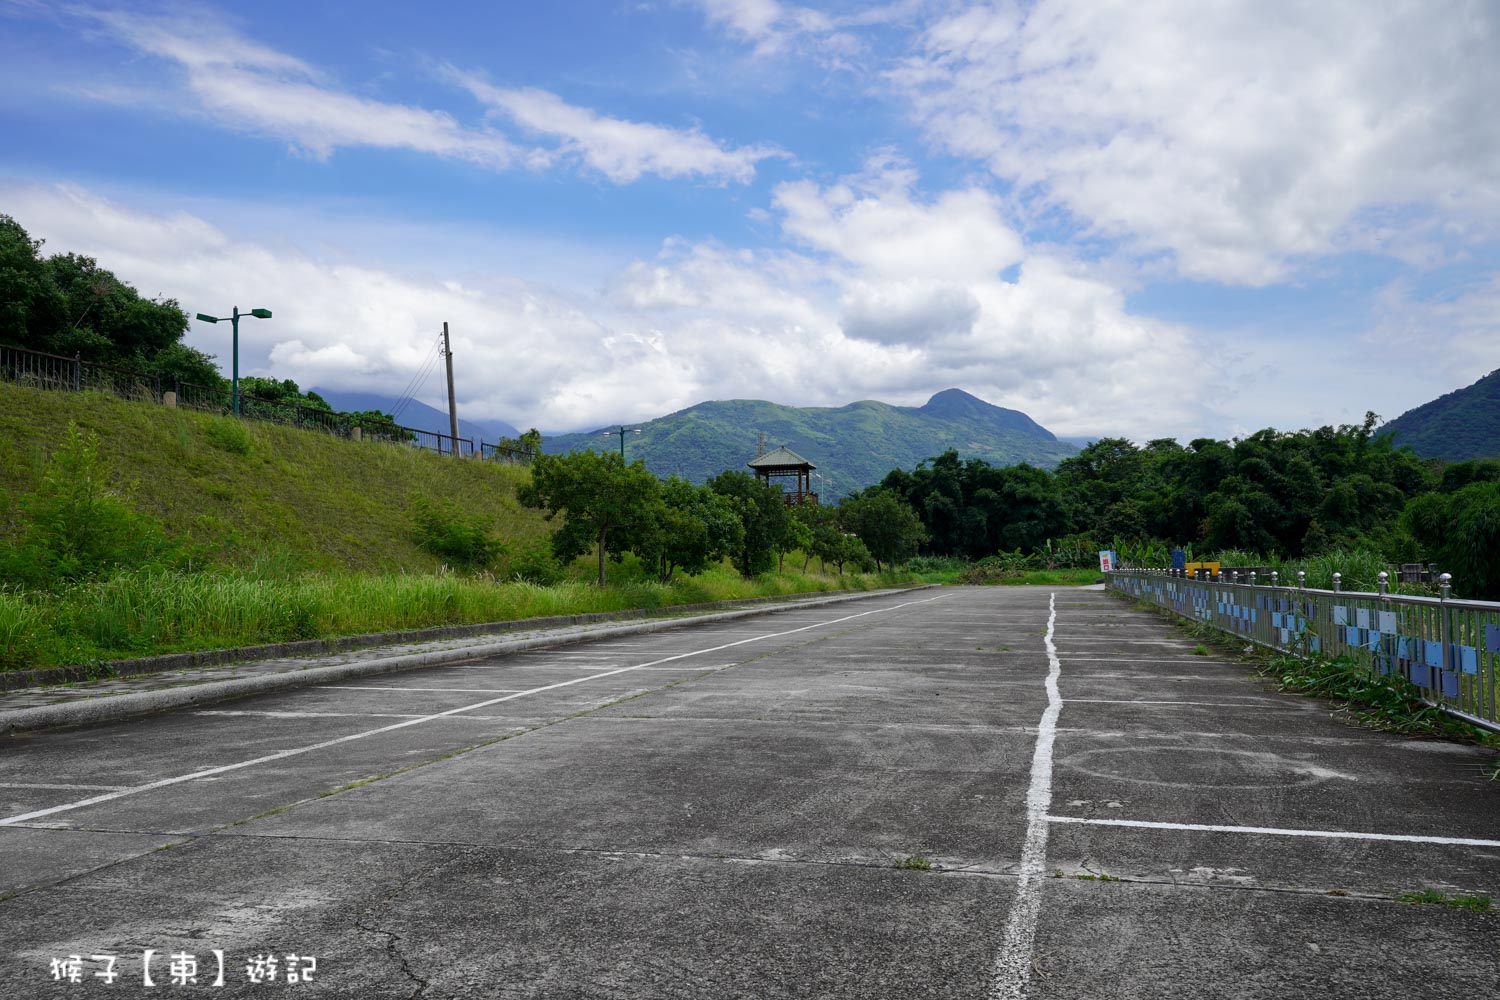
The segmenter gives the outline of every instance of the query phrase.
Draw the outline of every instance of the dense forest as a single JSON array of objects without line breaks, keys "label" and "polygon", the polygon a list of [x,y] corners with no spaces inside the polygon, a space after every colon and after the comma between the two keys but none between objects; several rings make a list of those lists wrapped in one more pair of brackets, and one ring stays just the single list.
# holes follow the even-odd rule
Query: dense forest
[{"label": "dense forest", "polygon": [[1363,423],[1287,433],[1269,429],[1230,442],[1199,438],[1184,446],[1168,438],[1138,446],[1118,437],[1095,442],[1050,472],[1024,465],[999,468],[949,452],[920,464],[915,470],[890,472],[881,485],[911,506],[926,528],[925,554],[979,559],[1003,553],[1040,554],[1067,552],[1076,560],[1105,547],[1140,556],[1142,561],[1164,561],[1167,550],[1180,546],[1205,554],[1229,550],[1277,559],[1314,557],[1331,551],[1371,552],[1387,563],[1434,561],[1454,576],[1465,595],[1500,597],[1500,459],[1444,464],[1393,446],[1388,435],[1374,433],[1378,418],[1369,413]]}]

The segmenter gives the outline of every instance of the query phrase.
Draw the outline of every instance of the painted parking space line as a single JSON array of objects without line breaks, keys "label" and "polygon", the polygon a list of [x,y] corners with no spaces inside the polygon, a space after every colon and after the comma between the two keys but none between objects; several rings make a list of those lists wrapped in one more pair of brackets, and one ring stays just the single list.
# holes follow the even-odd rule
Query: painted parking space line
[{"label": "painted parking space line", "polygon": [[421,717],[420,713],[380,713],[366,712],[362,713],[277,711],[267,710],[197,710],[190,714],[201,716],[285,718],[376,718],[409,719]]},{"label": "painted parking space line", "polygon": [[515,688],[503,689],[480,688],[438,687],[413,687],[391,686],[357,685],[315,685],[319,689],[399,692],[418,691],[501,694],[514,693],[524,690]]},{"label": "painted parking space line", "polygon": [[524,697],[712,652],[750,643],[772,639],[944,599],[945,594],[933,598],[911,601],[815,623],[780,632],[760,635],[702,649],[677,654],[640,664],[618,668],[550,684],[356,733],[231,764],[214,767],[113,791],[76,801],[0,819],[0,827],[22,823],[35,819],[169,786],[213,776],[316,751]]},{"label": "painted parking space line", "polygon": [[1045,682],[1048,703],[1039,723],[1026,801],[1027,823],[1014,898],[993,965],[993,979],[989,996],[995,1000],[1018,999],[1025,995],[1030,978],[1037,922],[1040,910],[1042,882],[1046,876],[1047,822],[1052,796],[1053,751],[1057,729],[1057,722],[1063,703],[1059,687],[1061,664],[1054,640],[1056,621],[1056,593],[1049,596],[1049,617],[1043,639],[1049,666]]},{"label": "painted parking space line", "polygon": [[1281,836],[1323,839],[1336,839],[1500,848],[1500,840],[1422,835],[1387,834],[1355,831],[1329,831],[1283,828],[1163,822],[1048,815],[1046,819],[1050,823],[1179,831]]},{"label": "painted parking space line", "polygon": [[1282,709],[1287,707],[1286,703],[1270,698],[1262,698],[1255,701],[1218,701],[1214,702],[1175,700],[1103,699],[1089,699],[1071,698],[1067,700],[1071,704],[1104,704],[1168,706],[1173,705],[1227,708],[1251,708],[1260,707]]},{"label": "painted parking space line", "polygon": [[105,785],[69,783],[36,783],[14,782],[0,782],[0,789],[58,790],[93,791],[114,791],[126,789],[131,786]]}]

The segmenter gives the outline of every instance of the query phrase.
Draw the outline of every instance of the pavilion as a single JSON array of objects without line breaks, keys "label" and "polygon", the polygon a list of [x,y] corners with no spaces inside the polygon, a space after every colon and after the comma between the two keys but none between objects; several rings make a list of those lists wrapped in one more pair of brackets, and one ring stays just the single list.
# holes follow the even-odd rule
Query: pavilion
[{"label": "pavilion", "polygon": [[[783,445],[747,463],[758,479],[768,485],[780,485],[783,491],[785,502],[790,506],[819,503],[818,494],[810,490],[811,473],[816,467],[802,457]],[[794,488],[787,489],[786,479],[794,480]]]}]

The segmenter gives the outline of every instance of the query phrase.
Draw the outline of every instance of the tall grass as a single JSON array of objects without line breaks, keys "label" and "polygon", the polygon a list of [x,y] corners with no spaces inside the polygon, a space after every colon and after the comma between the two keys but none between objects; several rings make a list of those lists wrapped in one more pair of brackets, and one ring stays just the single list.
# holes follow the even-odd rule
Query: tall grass
[{"label": "tall grass", "polygon": [[549,586],[455,575],[356,574],[287,576],[274,572],[262,576],[246,572],[195,573],[125,572],[108,580],[68,588],[40,604],[0,592],[0,669],[203,649],[570,614],[668,608],[677,605],[843,589],[868,590],[902,581],[901,576],[770,574],[747,580],[725,567],[665,584],[646,579],[628,580],[603,588],[576,581]]},{"label": "tall grass", "polygon": [[23,666],[35,658],[41,651],[39,640],[43,633],[42,610],[22,597],[0,591],[0,670]]},{"label": "tall grass", "polygon": [[[1341,589],[1348,591],[1376,592],[1378,583],[1378,573],[1389,570],[1390,564],[1382,554],[1374,550],[1337,548],[1314,556],[1297,559],[1263,555],[1243,550],[1224,550],[1211,557],[1225,567],[1244,566],[1266,566],[1277,572],[1281,585],[1296,585],[1298,570],[1305,573],[1305,586],[1316,589],[1331,589],[1335,571],[1341,574]],[[1392,593],[1431,593],[1432,586],[1416,584],[1399,586],[1392,576],[1389,585]],[[1257,582],[1263,584],[1270,582],[1265,578],[1258,578]]]}]

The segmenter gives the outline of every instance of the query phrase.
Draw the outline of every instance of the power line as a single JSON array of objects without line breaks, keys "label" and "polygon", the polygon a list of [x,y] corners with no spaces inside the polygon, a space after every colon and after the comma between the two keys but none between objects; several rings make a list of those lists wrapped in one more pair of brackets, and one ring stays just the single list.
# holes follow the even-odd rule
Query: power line
[{"label": "power line", "polygon": [[435,367],[436,362],[441,355],[441,337],[438,336],[424,361],[392,407],[392,416],[397,418],[407,405],[412,402]]}]

